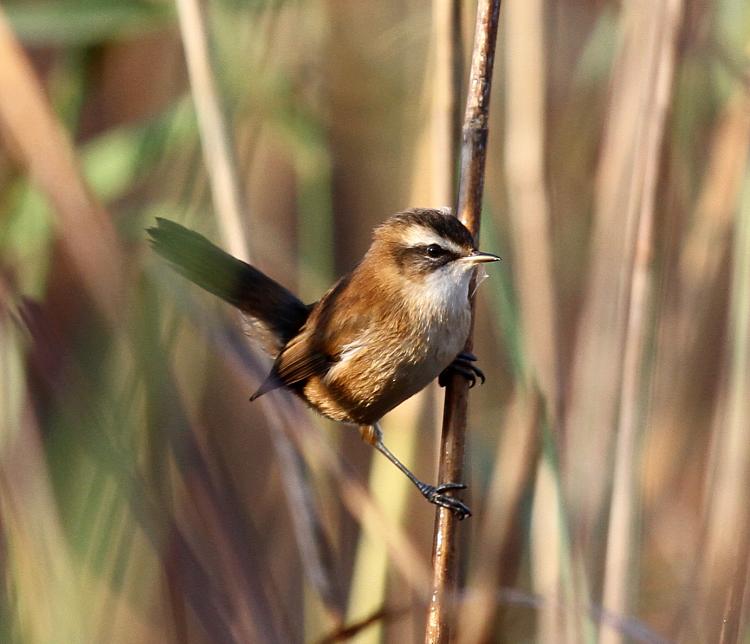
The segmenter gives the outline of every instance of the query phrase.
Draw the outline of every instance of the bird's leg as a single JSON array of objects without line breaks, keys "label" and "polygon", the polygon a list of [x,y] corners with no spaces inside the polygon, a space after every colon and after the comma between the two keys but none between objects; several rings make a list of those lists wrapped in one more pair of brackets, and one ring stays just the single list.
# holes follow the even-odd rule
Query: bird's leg
[{"label": "bird's leg", "polygon": [[429,502],[451,510],[461,520],[472,515],[469,508],[459,500],[443,493],[454,490],[466,489],[466,485],[461,483],[447,483],[436,486],[430,485],[419,480],[384,444],[382,438],[382,432],[378,424],[367,426],[360,426],[360,432],[363,439],[379,451],[399,469],[403,472]]},{"label": "bird's leg", "polygon": [[460,352],[450,365],[443,370],[438,378],[439,385],[443,387],[446,386],[451,375],[456,374],[463,376],[469,381],[469,388],[473,387],[476,383],[478,377],[483,385],[486,379],[484,373],[477,366],[473,364],[477,359],[475,355],[469,352]]}]

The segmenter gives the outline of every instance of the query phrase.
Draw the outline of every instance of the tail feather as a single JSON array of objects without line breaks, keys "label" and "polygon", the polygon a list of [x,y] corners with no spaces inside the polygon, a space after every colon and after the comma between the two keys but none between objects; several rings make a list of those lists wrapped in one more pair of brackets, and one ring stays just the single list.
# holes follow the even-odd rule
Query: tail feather
[{"label": "tail feather", "polygon": [[201,235],[169,220],[157,218],[157,226],[148,229],[151,245],[156,252],[165,259],[182,275],[199,286],[233,305],[245,313],[264,347],[273,355],[277,354],[289,340],[297,334],[308,316],[309,308],[288,290],[252,266],[226,253]]}]

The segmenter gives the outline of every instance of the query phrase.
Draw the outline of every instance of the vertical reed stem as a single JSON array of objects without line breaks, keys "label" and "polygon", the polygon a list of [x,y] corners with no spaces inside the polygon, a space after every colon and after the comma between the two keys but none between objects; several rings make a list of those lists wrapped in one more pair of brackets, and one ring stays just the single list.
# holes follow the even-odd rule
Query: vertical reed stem
[{"label": "vertical reed stem", "polygon": [[[644,116],[642,129],[644,133],[642,157],[636,159],[640,176],[640,202],[636,207],[637,228],[634,245],[623,341],[616,442],[603,591],[603,606],[613,614],[629,615],[635,567],[638,481],[638,429],[644,413],[642,398],[649,385],[651,376],[643,361],[648,332],[648,309],[650,302],[651,278],[650,274],[659,162],[667,112],[670,104],[675,61],[675,51],[682,9],[682,0],[666,0],[660,3],[651,3],[650,8],[654,13],[652,22],[657,28],[648,62],[649,75],[643,74],[648,83],[648,111]],[[599,641],[603,644],[619,644],[627,639],[622,633],[602,627]]]},{"label": "vertical reed stem", "polygon": [[[500,0],[479,0],[477,18],[462,141],[459,192],[456,214],[472,233],[478,243],[486,155],[491,79],[499,18]],[[458,587],[459,554],[457,546],[457,518],[447,509],[439,508],[437,512],[433,546],[433,580],[428,612],[425,640],[428,644],[449,642],[454,624],[453,607]],[[464,473],[464,452],[468,395],[468,384],[465,379],[454,376],[446,389],[440,456],[439,482],[462,481]],[[472,348],[472,332],[465,347],[469,352]]]},{"label": "vertical reed stem", "polygon": [[462,76],[461,0],[433,0],[433,35],[435,42],[435,57],[431,119],[432,123],[432,177],[433,195],[432,204],[437,205],[446,205],[455,203],[455,172],[459,149],[460,100]]},{"label": "vertical reed stem", "polygon": [[221,234],[228,249],[233,255],[244,260],[249,260],[249,253],[242,227],[243,208],[233,149],[230,139],[228,125],[222,109],[210,58],[207,28],[201,0],[176,0],[178,15],[192,93],[198,120],[204,156],[210,179],[212,196]]}]

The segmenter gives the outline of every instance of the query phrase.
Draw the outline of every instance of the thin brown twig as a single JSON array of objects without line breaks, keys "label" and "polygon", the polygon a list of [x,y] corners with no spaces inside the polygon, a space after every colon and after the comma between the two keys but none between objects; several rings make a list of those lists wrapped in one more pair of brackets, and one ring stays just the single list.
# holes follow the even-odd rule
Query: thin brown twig
[{"label": "thin brown twig", "polygon": [[404,606],[396,608],[390,608],[386,606],[382,606],[364,618],[355,622],[341,627],[329,634],[318,640],[318,644],[332,644],[336,642],[348,641],[361,633],[361,632],[377,623],[391,621],[402,617],[411,610],[411,606]]},{"label": "thin brown twig", "polygon": [[[479,0],[477,18],[463,133],[458,201],[456,215],[469,229],[477,242],[479,234],[488,130],[490,91],[501,0]],[[457,596],[459,554],[457,546],[457,518],[448,510],[441,508],[437,510],[433,547],[433,576],[425,636],[427,643],[449,642],[453,626],[451,597]],[[468,382],[454,376],[446,390],[440,453],[439,481],[462,481],[464,472],[464,455],[468,394]],[[465,350],[471,351],[473,333],[469,334]]]}]

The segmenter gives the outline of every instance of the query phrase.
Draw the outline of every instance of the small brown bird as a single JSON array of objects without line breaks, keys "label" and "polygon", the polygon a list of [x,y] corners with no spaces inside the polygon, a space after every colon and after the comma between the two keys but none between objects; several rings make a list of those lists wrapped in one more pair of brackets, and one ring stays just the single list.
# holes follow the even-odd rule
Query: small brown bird
[{"label": "small brown bird", "polygon": [[447,210],[413,209],[392,216],[375,229],[371,246],[355,270],[341,278],[318,302],[306,306],[288,290],[248,264],[225,253],[202,236],[168,220],[158,219],[158,226],[148,230],[153,248],[186,278],[242,310],[250,333],[275,360],[271,372],[250,400],[281,386],[288,388],[323,415],[336,421],[359,425],[363,438],[395,464],[430,502],[450,509],[461,519],[471,515],[468,507],[446,492],[466,487],[457,481],[434,486],[422,482],[386,448],[378,422],[388,412],[439,376],[441,385],[450,372],[459,373],[475,384],[477,376],[484,382],[483,374],[473,363],[475,356],[462,352],[470,327],[469,286],[475,265],[500,259],[495,255],[478,251],[469,230]]}]

